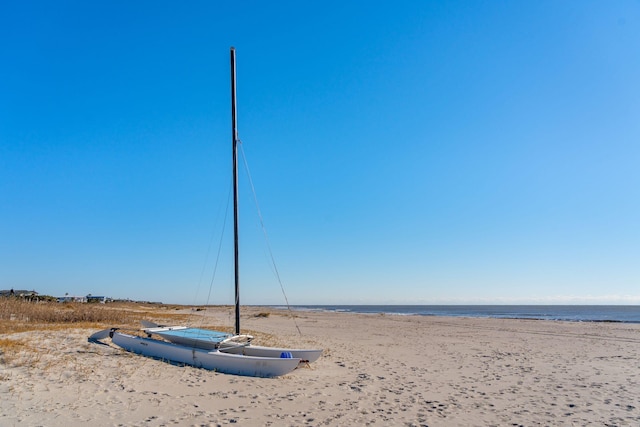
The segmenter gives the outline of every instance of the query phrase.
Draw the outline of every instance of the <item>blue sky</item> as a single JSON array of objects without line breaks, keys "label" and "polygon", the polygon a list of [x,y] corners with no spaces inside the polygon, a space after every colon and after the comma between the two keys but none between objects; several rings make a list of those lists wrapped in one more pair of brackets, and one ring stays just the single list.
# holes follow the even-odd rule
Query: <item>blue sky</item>
[{"label": "blue sky", "polygon": [[[0,5],[0,288],[33,289],[46,294],[100,295],[188,304],[206,302],[220,240],[223,245],[209,303],[232,303],[230,225],[222,233],[230,183],[229,46],[236,46],[238,59],[238,127],[273,252],[290,304],[382,303],[640,303],[640,3],[636,1],[535,1],[255,2],[77,1],[41,2],[28,0]],[[242,303],[281,304],[285,301],[272,271],[246,177],[241,173]]]}]

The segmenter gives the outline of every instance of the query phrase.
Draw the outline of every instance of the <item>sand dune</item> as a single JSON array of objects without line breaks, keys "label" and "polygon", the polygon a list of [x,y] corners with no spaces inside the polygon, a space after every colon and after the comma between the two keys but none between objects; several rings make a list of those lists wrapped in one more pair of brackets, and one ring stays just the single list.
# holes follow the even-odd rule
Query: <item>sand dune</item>
[{"label": "sand dune", "polygon": [[[260,309],[250,308],[245,311],[244,327],[278,336],[282,344],[298,347],[323,347],[326,353],[319,361],[282,378],[268,379],[232,376],[188,367],[180,367],[127,353],[115,348],[86,342],[91,330],[73,329],[64,332],[32,332],[2,336],[26,342],[25,350],[13,359],[0,365],[0,426],[72,426],[85,424],[110,426],[227,425],[257,426],[308,425],[504,426],[523,425],[640,425],[640,324],[580,323],[517,320],[368,315],[341,313],[298,313],[297,322],[304,334],[300,338],[291,319],[277,314],[262,319],[251,315]],[[229,315],[209,310],[214,325]]]}]

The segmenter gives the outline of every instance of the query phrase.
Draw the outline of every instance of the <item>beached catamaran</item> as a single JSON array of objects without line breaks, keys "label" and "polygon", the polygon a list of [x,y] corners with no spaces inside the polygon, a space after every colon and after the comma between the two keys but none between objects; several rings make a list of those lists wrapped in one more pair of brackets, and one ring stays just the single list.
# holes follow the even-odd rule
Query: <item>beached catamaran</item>
[{"label": "beached catamaran", "polygon": [[[236,113],[236,75],[235,50],[232,46],[230,52],[231,70],[232,132],[234,215],[234,265],[235,287],[235,334],[183,326],[162,326],[147,322],[143,322],[145,337],[126,333],[118,328],[112,328],[97,332],[89,337],[89,341],[93,342],[110,337],[114,344],[128,351],[146,356],[185,364],[230,374],[263,377],[273,377],[286,374],[296,369],[301,362],[315,362],[321,355],[323,350],[315,349],[311,350],[301,349],[276,348],[252,345],[251,341],[254,337],[240,333],[240,299],[238,249],[238,201],[237,148],[238,141]],[[154,336],[162,337],[157,340]]]}]

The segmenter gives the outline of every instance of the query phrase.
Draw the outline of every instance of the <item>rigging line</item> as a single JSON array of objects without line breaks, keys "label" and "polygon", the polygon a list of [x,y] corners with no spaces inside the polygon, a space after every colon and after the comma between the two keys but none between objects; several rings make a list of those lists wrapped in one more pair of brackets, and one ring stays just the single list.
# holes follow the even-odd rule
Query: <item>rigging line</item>
[{"label": "rigging line", "polygon": [[227,201],[223,223],[222,231],[220,237],[216,259],[207,297],[206,301],[206,305],[209,305],[210,300],[212,292],[214,282],[219,264],[220,257],[222,249],[223,240],[226,228],[227,221],[227,217],[229,212],[229,208],[232,190],[232,185],[230,185],[228,194]]},{"label": "rigging line", "polygon": [[[213,271],[208,290],[207,296],[205,301],[205,305],[208,306],[210,302],[214,282],[216,277],[225,233],[230,202],[232,185],[230,183],[224,215],[222,222],[222,228],[218,244],[218,248],[215,260]],[[193,305],[197,305],[197,293],[199,293],[199,288],[202,281],[202,277],[206,268],[206,260],[208,260],[215,235],[215,229],[218,227],[214,227],[213,229],[206,256],[205,261],[198,284],[198,289],[196,293],[196,300]],[[197,324],[202,325],[204,322],[204,316],[196,316],[192,313],[188,318],[188,324],[196,324],[194,317],[200,320]],[[220,216],[220,211],[218,211],[218,220]],[[222,210],[222,207],[218,208]]]},{"label": "rigging line", "polygon": [[259,206],[257,197],[244,151],[242,142],[238,139],[242,159],[252,192],[260,223],[270,257],[274,273],[280,286],[283,295],[285,300],[288,311],[300,336],[302,336],[302,333],[296,321],[291,308],[279,273],[271,247],[266,229]]}]

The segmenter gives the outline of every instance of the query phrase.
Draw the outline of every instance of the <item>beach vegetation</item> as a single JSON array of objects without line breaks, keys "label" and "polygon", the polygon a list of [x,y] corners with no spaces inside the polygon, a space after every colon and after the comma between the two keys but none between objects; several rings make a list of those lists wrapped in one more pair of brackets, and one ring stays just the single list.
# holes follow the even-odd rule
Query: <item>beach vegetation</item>
[{"label": "beach vegetation", "polygon": [[0,363],[5,364],[9,362],[8,357],[17,353],[23,350],[25,346],[25,342],[23,340],[15,339],[4,338],[0,338]]},{"label": "beach vegetation", "polygon": [[28,342],[24,339],[20,339],[0,338],[0,364],[7,366],[32,366],[40,360],[40,353],[30,346]]},{"label": "beach vegetation", "polygon": [[88,304],[69,302],[63,304],[49,301],[45,302],[41,301],[36,302],[15,298],[0,298],[0,335],[4,334],[36,330],[47,330],[65,328],[70,326],[82,328],[97,328],[113,326],[138,326],[140,319],[146,318],[152,320],[166,323],[167,320],[178,321],[184,319],[184,315],[166,310],[158,310],[158,306],[151,306],[147,304],[128,302],[104,304]]}]

